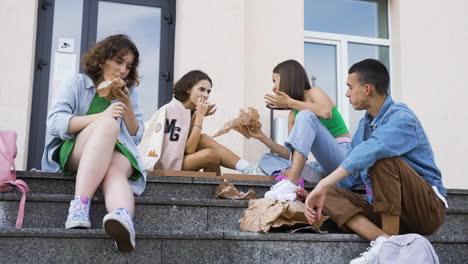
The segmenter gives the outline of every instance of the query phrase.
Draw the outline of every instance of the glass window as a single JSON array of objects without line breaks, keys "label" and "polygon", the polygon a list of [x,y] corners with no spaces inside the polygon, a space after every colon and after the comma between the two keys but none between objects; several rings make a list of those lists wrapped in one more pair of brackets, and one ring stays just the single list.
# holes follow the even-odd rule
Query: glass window
[{"label": "glass window", "polygon": [[62,0],[56,0],[54,10],[54,18],[51,51],[51,62],[48,103],[48,107],[50,107],[51,102],[62,82],[79,72],[80,66],[81,35],[83,4],[83,0],[74,1]]},{"label": "glass window", "polygon": [[324,90],[335,103],[337,102],[337,69],[336,46],[334,45],[311,43],[306,42],[304,46],[304,55],[305,67],[307,74],[310,79],[312,86],[317,86]]},{"label": "glass window", "polygon": [[383,38],[388,39],[388,19],[387,0],[304,0],[304,22],[305,30],[333,33],[378,38]]},{"label": "glass window", "polygon": [[[321,87],[336,103],[352,134],[356,131],[359,121],[366,112],[354,110],[345,95],[347,89],[346,82],[348,69],[356,62],[369,58],[377,59],[386,65],[390,70],[389,49],[390,44],[388,26],[388,0],[304,0],[304,26],[305,32],[304,61],[307,72],[315,78],[316,85]],[[335,82],[330,81],[334,78]]]},{"label": "glass window", "polygon": [[97,36],[97,42],[110,35],[121,33],[128,35],[135,43],[140,53],[140,64],[139,68],[140,80],[140,84],[137,88],[139,93],[139,97],[145,120],[150,118],[158,106],[159,69],[160,55],[161,10],[160,8],[127,4],[100,1],[98,11]]}]

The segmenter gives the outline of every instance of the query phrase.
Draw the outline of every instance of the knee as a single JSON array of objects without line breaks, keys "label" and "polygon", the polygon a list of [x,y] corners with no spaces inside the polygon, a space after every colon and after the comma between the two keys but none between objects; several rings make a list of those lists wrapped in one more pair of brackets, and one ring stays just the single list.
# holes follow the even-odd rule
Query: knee
[{"label": "knee", "polygon": [[216,149],[220,147],[221,146],[218,142],[208,135],[206,134],[202,134],[200,135],[199,146],[203,149],[209,148],[214,149]]},{"label": "knee", "polygon": [[370,169],[373,170],[380,170],[384,168],[390,168],[388,167],[393,166],[402,158],[398,157],[392,157],[390,158],[386,158],[378,160],[374,163]]},{"label": "knee", "polygon": [[203,132],[200,136],[200,138],[199,142],[205,144],[212,144],[216,141],[213,139],[208,135],[204,133]]},{"label": "knee", "polygon": [[96,126],[97,129],[103,133],[110,136],[111,135],[118,136],[118,135],[120,131],[120,127],[119,123],[116,119],[107,117],[102,117],[104,118],[100,118],[95,121],[94,122]]},{"label": "knee", "polygon": [[207,134],[203,133],[199,135],[201,136],[200,137],[199,142],[201,143],[205,143],[205,144],[210,141],[211,137],[210,138]]},{"label": "knee", "polygon": [[307,110],[302,110],[301,112],[300,110],[296,117],[296,121],[300,120],[315,121],[319,121],[318,117],[312,112]]},{"label": "knee", "polygon": [[220,158],[218,154],[215,150],[209,149],[205,149],[203,154],[203,158],[206,160],[208,165],[212,166],[216,166],[220,165]]}]

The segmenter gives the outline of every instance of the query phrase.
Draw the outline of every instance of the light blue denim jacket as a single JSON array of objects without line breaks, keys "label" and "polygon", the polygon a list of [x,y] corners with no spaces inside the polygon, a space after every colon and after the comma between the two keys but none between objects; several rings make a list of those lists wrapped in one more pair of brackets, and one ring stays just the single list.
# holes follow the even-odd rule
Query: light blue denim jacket
[{"label": "light blue denim jacket", "polygon": [[[47,142],[42,159],[42,170],[47,171],[60,171],[60,165],[52,159],[53,155],[58,155],[57,150],[62,143],[75,137],[78,134],[67,134],[69,121],[73,116],[82,116],[86,114],[95,95],[96,91],[93,81],[86,75],[82,74],[77,74],[72,77],[61,86],[53,102],[47,118],[47,132],[53,137]],[[138,162],[139,168],[144,168],[140,155],[136,147],[141,140],[144,131],[143,114],[139,106],[138,94],[134,88],[130,88],[131,99],[133,106],[134,112],[139,128],[135,136],[130,135],[123,121],[119,118],[120,130],[118,140],[130,150]],[[135,181],[128,180],[133,192],[137,195],[141,195],[145,188],[146,178],[146,172],[142,170],[144,176]],[[54,160],[58,160],[57,156]]]},{"label": "light blue denim jacket", "polygon": [[[413,111],[408,108],[405,104],[395,103],[389,94],[384,103],[377,116],[373,119],[371,115],[366,112],[365,116],[361,119],[359,124],[358,129],[353,137],[349,152],[345,160],[339,165],[352,175],[339,182],[337,186],[349,189],[353,189],[358,186],[364,183],[371,191],[371,182],[366,170],[375,164],[376,161],[387,158],[399,156],[407,163],[432,186],[435,186],[441,195],[446,196],[445,188],[442,183],[441,174],[435,163],[432,149],[428,139],[419,121]],[[372,204],[372,196],[366,195],[367,200]]]}]

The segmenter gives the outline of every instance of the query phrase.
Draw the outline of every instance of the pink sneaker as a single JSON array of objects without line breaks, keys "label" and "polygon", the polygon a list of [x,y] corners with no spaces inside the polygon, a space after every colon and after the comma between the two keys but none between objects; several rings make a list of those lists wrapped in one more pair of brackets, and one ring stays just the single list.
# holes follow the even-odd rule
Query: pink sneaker
[{"label": "pink sneaker", "polygon": [[[283,175],[284,174],[280,174],[275,177],[275,181],[280,181],[286,179],[288,179],[287,176]],[[301,176],[298,181],[298,185],[302,188],[304,188],[304,180]]]}]

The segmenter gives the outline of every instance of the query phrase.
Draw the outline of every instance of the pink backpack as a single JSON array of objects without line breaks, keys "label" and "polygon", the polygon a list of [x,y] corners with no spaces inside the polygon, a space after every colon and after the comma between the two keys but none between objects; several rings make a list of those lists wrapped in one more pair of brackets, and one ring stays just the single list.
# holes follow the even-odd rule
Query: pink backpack
[{"label": "pink backpack", "polygon": [[16,132],[10,131],[0,131],[0,192],[6,192],[11,191],[14,186],[18,190],[23,194],[21,200],[16,224],[16,228],[21,228],[23,223],[25,202],[26,198],[26,194],[29,190],[28,185],[24,181],[16,179],[16,171],[15,166],[14,159],[17,153],[16,140],[17,136]]}]

